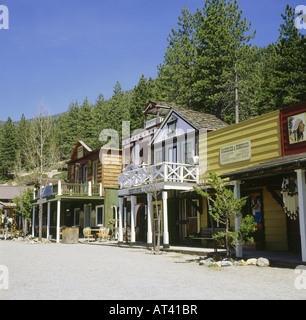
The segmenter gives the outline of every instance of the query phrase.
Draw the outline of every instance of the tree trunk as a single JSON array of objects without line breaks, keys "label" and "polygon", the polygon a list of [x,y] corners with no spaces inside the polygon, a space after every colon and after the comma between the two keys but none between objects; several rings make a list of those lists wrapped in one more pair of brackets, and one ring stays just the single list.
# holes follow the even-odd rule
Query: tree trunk
[{"label": "tree trunk", "polygon": [[234,71],[235,75],[235,123],[239,123],[239,102],[238,85],[238,77],[237,64],[235,63]]},{"label": "tree trunk", "polygon": [[231,257],[231,250],[229,240],[228,234],[229,232],[229,221],[227,218],[226,225],[225,234],[226,232],[225,240],[226,244],[225,242],[226,250],[227,258],[230,259]]}]

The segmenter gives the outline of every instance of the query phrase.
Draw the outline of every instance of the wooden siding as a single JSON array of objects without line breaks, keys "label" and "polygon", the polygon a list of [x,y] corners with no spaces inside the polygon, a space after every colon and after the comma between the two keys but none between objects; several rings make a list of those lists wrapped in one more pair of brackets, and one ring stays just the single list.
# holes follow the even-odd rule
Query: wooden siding
[{"label": "wooden siding", "polygon": [[119,189],[118,178],[121,172],[122,168],[122,154],[121,150],[114,150],[111,155],[106,152],[109,150],[105,150],[101,149],[100,155],[102,164],[101,165],[101,180],[97,182],[101,182],[103,187],[103,196],[104,194],[104,189],[106,188],[110,188]]},{"label": "wooden siding", "polygon": [[[281,147],[279,115],[279,111],[275,111],[258,117],[211,132],[207,132],[207,147],[205,140],[205,135],[200,135],[200,164],[202,172],[207,160],[207,172],[213,171],[222,174],[244,168],[282,156]],[[220,148],[226,146],[247,140],[251,141],[251,159],[224,165],[220,165]]]},{"label": "wooden siding", "polygon": [[[118,176],[120,175],[122,168],[122,154],[121,150],[112,150],[111,155],[108,149],[98,149],[82,158],[68,163],[68,182],[71,183],[81,183],[82,178],[82,174],[81,165],[88,165],[91,161],[91,170],[88,171],[88,175],[87,180],[93,182],[93,163],[96,162],[98,163],[97,179],[97,183],[102,183],[102,195],[104,196],[104,188],[119,189],[118,180]],[[75,174],[71,175],[71,171],[72,167],[76,168],[76,163],[80,166],[79,181],[77,182],[75,180]]]},{"label": "wooden siding", "polygon": [[275,200],[272,196],[270,192],[268,192],[265,187],[263,190],[263,197],[264,219],[265,241],[265,249],[275,251],[288,251],[287,230],[286,215],[284,211],[281,207]]}]

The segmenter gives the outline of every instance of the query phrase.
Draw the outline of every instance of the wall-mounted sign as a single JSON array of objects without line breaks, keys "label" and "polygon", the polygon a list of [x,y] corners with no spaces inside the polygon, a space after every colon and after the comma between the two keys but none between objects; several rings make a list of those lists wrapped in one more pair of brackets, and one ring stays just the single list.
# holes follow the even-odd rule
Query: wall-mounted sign
[{"label": "wall-mounted sign", "polygon": [[251,158],[251,142],[252,141],[248,140],[225,146],[220,148],[220,164],[223,165],[248,160]]},{"label": "wall-mounted sign", "polygon": [[289,144],[299,143],[300,142],[306,141],[306,136],[304,133],[306,121],[306,112],[298,114],[288,117],[288,128],[289,140]]}]

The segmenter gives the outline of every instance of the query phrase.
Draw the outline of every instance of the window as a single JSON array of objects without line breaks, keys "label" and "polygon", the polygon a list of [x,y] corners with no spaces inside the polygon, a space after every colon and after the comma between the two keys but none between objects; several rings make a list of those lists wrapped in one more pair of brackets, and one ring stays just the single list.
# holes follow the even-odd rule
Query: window
[{"label": "window", "polygon": [[77,152],[78,159],[83,157],[83,146],[79,146],[78,149],[78,154]]},{"label": "window", "polygon": [[85,164],[82,168],[82,183],[87,183],[88,172],[88,168]]},{"label": "window", "polygon": [[167,124],[168,126],[168,135],[174,134],[176,131],[177,121],[178,119],[176,117],[172,116],[172,117]]},{"label": "window", "polygon": [[176,128],[176,122],[172,122],[174,123],[168,124],[168,134],[171,134],[175,132]]},{"label": "window", "polygon": [[98,205],[100,206],[96,206],[96,225],[99,226],[103,226],[104,224],[104,205]]},{"label": "window", "polygon": [[200,232],[200,215],[197,209],[198,206],[199,208],[199,200],[195,199],[187,199],[185,203],[186,203],[186,208],[187,228],[187,232],[190,236],[190,234],[194,234]]},{"label": "window", "polygon": [[189,141],[185,142],[183,150],[184,150],[184,155],[183,157],[185,164],[190,164],[189,159],[194,156],[193,143],[192,141]]},{"label": "window", "polygon": [[158,164],[162,162],[162,150],[161,148],[155,151],[155,159],[154,163],[157,164]]},{"label": "window", "polygon": [[79,182],[79,167],[77,166],[75,170],[75,183],[78,184]]},{"label": "window", "polygon": [[91,227],[92,223],[91,214],[91,206],[92,208],[91,204],[84,204],[84,227]]}]

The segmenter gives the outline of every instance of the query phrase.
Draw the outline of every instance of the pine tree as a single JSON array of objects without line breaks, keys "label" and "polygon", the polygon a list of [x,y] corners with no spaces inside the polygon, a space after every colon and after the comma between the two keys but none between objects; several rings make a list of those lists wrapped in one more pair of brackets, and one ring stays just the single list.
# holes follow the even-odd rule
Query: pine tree
[{"label": "pine tree", "polygon": [[80,108],[78,104],[77,99],[76,102],[72,102],[69,106],[68,109],[60,119],[56,131],[57,141],[60,147],[60,153],[62,159],[68,159],[72,152],[79,138],[80,123],[79,120],[80,119],[79,114],[79,110]]},{"label": "pine tree", "polygon": [[150,86],[149,82],[147,82],[146,78],[142,75],[137,85],[133,90],[130,105],[131,130],[131,132],[132,132],[137,129],[142,129],[143,127],[143,116],[142,112],[144,108],[148,102],[152,97],[151,89]]},{"label": "pine tree", "polygon": [[26,157],[24,145],[27,137],[29,133],[29,123],[26,119],[24,114],[23,113],[16,129],[16,133],[17,151],[16,159],[19,163],[20,170],[21,169],[27,169],[28,167],[26,161]]},{"label": "pine tree", "polygon": [[78,118],[79,118],[78,129],[78,140],[81,140],[85,142],[90,148],[94,148],[94,146],[99,135],[99,132],[96,131],[96,122],[94,118],[93,112],[93,108],[89,103],[89,102],[86,96],[83,103],[79,109],[79,113]]},{"label": "pine tree", "polygon": [[242,11],[240,11],[236,0],[231,1],[225,0],[206,0],[202,10],[198,9],[193,15],[185,8],[179,18],[179,30],[173,30],[168,39],[169,43],[163,64],[159,66],[159,76],[158,83],[161,88],[161,95],[169,100],[187,108],[191,108],[213,114],[234,123],[236,113],[236,122],[239,122],[239,112],[247,117],[249,105],[242,109],[245,105],[246,95],[249,94],[253,100],[252,90],[246,89],[253,77],[253,70],[249,66],[250,59],[254,59],[254,49],[247,44],[256,33],[250,33],[251,25],[247,23],[246,18],[242,19]]},{"label": "pine tree", "polygon": [[[283,22],[280,27],[279,32],[280,32],[278,42],[273,49],[273,65],[274,69],[270,70],[273,75],[268,79],[272,81],[266,81],[267,87],[267,98],[271,99],[263,102],[267,104],[273,109],[278,109],[302,101],[306,101],[306,76],[305,72],[306,68],[306,42],[305,40],[295,25],[295,13],[294,9],[287,5],[284,14],[282,14]],[[269,64],[267,68],[271,68]]]},{"label": "pine tree", "polygon": [[[255,32],[250,34],[251,23],[247,23],[246,18],[242,19],[242,12],[237,5],[237,1],[217,0],[207,0],[202,11],[198,10],[195,15],[197,40],[197,54],[198,58],[196,62],[196,81],[194,85],[197,93],[196,104],[197,109],[214,114],[223,119],[227,118],[229,122],[239,121],[239,108],[240,88],[247,85],[246,78],[251,76],[245,70],[246,62],[252,49],[247,45],[251,38],[255,36]],[[227,117],[230,112],[232,117]]]},{"label": "pine tree", "polygon": [[1,131],[0,142],[0,168],[3,176],[8,178],[11,171],[13,171],[16,159],[17,152],[18,146],[16,136],[16,129],[12,120],[9,116],[8,119],[5,123]]},{"label": "pine tree", "polygon": [[195,63],[197,51],[196,52],[195,33],[194,18],[186,7],[181,11],[181,15],[178,19],[178,30],[172,29],[167,40],[169,43],[167,50],[164,56],[164,62],[158,66],[160,100],[165,100],[169,102],[174,102],[182,106],[189,108],[194,105],[195,92],[193,87],[195,72]]},{"label": "pine tree", "polygon": [[130,102],[128,98],[125,94],[121,87],[120,83],[117,80],[117,83],[115,84],[113,93],[112,98],[110,101],[110,106],[112,114],[112,118],[109,122],[108,124],[110,129],[113,129],[117,131],[121,142],[122,134],[122,125],[123,121],[130,121]]}]

